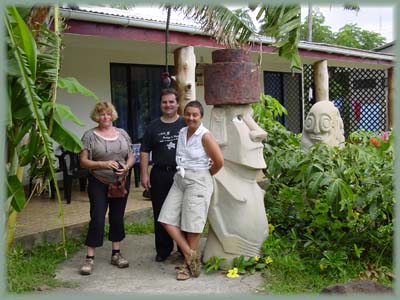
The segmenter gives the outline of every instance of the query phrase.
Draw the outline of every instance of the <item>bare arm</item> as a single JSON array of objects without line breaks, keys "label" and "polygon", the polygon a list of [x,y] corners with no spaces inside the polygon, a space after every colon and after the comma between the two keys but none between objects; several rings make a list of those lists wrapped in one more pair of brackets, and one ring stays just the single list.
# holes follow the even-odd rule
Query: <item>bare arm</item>
[{"label": "bare arm", "polygon": [[147,190],[149,190],[150,186],[150,181],[148,169],[149,165],[149,153],[145,152],[140,152],[140,171],[141,185]]},{"label": "bare arm", "polygon": [[224,163],[224,159],[221,151],[219,146],[214,138],[211,134],[212,133],[205,133],[203,136],[202,141],[205,151],[212,161],[212,162],[211,166],[209,170],[211,175],[215,175],[222,167]]}]

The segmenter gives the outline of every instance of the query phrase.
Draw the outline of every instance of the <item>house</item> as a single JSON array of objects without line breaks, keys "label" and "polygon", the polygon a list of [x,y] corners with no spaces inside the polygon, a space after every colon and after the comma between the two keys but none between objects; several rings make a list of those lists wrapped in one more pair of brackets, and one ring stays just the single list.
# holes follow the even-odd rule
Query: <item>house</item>
[{"label": "house", "polygon": [[392,41],[374,49],[373,50],[378,52],[394,54],[395,52],[395,41]]},{"label": "house", "polygon": [[[64,47],[61,75],[74,77],[104,100],[111,100],[117,108],[119,115],[116,125],[126,129],[135,143],[139,142],[149,121],[160,115],[159,98],[161,87],[161,73],[165,71],[167,62],[169,72],[173,73],[174,51],[183,46],[194,46],[197,64],[197,75],[196,98],[204,103],[204,89],[201,78],[203,65],[211,62],[211,53],[215,50],[223,47],[201,31],[197,25],[180,17],[176,18],[171,17],[168,36],[168,43],[166,43],[166,12],[162,19],[155,15],[140,16],[125,10],[110,8],[79,5],[73,7],[65,6],[60,10],[68,26],[63,38]],[[388,75],[394,67],[395,59],[394,54],[300,41],[299,50],[304,68],[302,72],[291,73],[289,62],[273,52],[270,39],[265,38],[262,45],[261,82],[264,92],[278,99],[288,109],[288,116],[281,120],[288,129],[296,133],[301,132],[304,118],[312,103],[313,63],[323,60],[328,62],[330,78],[330,97],[340,110],[344,121],[346,134],[360,128],[371,130],[386,130],[389,126],[389,102]],[[60,91],[59,103],[68,104],[79,118],[88,124],[85,128],[72,124],[64,124],[79,136],[86,130],[95,125],[89,118],[89,113],[94,104],[90,99]],[[256,61],[260,46],[256,45],[252,48],[254,61]],[[204,123],[208,124],[211,107],[207,106]]]}]

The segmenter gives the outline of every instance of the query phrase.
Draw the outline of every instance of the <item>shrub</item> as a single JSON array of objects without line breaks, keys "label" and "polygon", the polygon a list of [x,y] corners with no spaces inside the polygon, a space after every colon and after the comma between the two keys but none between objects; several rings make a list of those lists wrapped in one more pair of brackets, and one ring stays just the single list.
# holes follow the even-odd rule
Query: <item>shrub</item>
[{"label": "shrub", "polygon": [[343,148],[331,147],[321,144],[316,144],[306,151],[300,148],[300,136],[287,131],[273,118],[280,114],[275,107],[279,105],[268,96],[262,95],[260,103],[253,105],[254,117],[268,133],[268,139],[265,145],[265,160],[267,164],[265,175],[270,182],[266,189],[265,204],[269,222],[275,225],[278,234],[291,237],[293,243],[303,256],[319,260],[322,266],[340,270],[347,259],[364,259],[378,262],[383,258],[391,259],[392,249],[394,193],[393,178],[393,135],[389,133],[376,133],[360,131],[351,134]]}]

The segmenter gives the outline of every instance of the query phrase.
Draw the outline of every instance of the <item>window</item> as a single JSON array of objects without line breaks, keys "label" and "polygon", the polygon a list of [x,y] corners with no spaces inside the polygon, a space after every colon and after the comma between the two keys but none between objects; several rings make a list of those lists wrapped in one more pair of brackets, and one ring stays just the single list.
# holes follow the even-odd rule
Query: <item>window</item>
[{"label": "window", "polygon": [[[160,103],[160,99],[161,91],[163,87],[162,82],[161,73],[165,72],[165,66],[145,65],[133,65],[127,64],[111,63],[110,67],[111,85],[111,99],[118,113],[119,117],[115,122],[115,126],[125,129],[131,137],[133,143],[139,143],[149,122],[157,117],[161,116]],[[172,68],[170,66],[170,73]]]},{"label": "window", "polygon": [[301,132],[302,128],[302,89],[301,76],[298,72],[294,74],[281,72],[274,72],[264,71],[264,93],[275,98],[288,110],[288,116],[279,117],[278,120],[289,130],[295,133]]}]

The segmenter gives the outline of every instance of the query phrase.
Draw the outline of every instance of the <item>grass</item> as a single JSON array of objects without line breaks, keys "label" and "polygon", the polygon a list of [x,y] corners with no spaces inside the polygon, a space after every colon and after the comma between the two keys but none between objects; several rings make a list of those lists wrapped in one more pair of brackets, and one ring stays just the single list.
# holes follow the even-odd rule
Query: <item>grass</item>
[{"label": "grass", "polygon": [[[36,291],[44,286],[52,287],[71,286],[71,282],[64,282],[54,278],[56,269],[59,263],[65,260],[64,250],[61,244],[56,244],[44,243],[37,246],[30,252],[24,251],[20,245],[15,246],[7,256],[7,277],[8,291],[11,293],[23,293]],[[66,245],[66,249],[69,257],[78,251],[82,246],[82,239],[69,239]]]},{"label": "grass", "polygon": [[[318,266],[311,263],[307,264],[302,264],[303,268],[297,268],[283,264],[281,263],[282,258],[275,258],[273,264],[264,272],[265,282],[262,291],[271,294],[279,295],[298,294],[319,294],[323,288],[333,284],[342,283],[354,280],[359,279],[359,273],[365,271],[365,267],[363,263],[349,261],[347,265],[344,273],[337,273],[329,271],[321,272]],[[381,277],[379,278],[374,278],[379,282],[387,286],[393,286],[393,284],[388,277]]]},{"label": "grass", "polygon": [[[377,258],[375,263],[365,259],[347,260],[343,266],[341,271],[336,268],[328,267],[321,270],[319,261],[311,258],[304,259],[304,253],[293,249],[287,237],[282,236],[279,240],[279,244],[270,243],[266,243],[264,250],[268,251],[273,259],[273,263],[269,265],[264,271],[265,281],[261,291],[270,294],[282,295],[285,294],[319,294],[323,288],[333,284],[342,283],[360,279],[360,275],[366,279],[375,280],[382,284],[392,287],[391,274],[393,271],[393,260],[389,257],[379,263]],[[275,250],[270,248],[275,246]],[[375,267],[373,263],[377,264]]]},{"label": "grass", "polygon": [[[276,245],[276,249],[272,253],[273,262],[263,272],[265,279],[264,285],[260,288],[259,293],[263,293],[279,295],[300,294],[318,294],[325,287],[336,283],[349,281],[358,278],[359,273],[366,270],[367,262],[348,262],[343,273],[336,273],[329,269],[321,271],[317,262],[303,260],[298,252],[288,251]],[[47,286],[51,288],[71,286],[75,283],[59,281],[55,277],[56,269],[61,262],[65,261],[64,250],[60,244],[44,243],[34,248],[30,253],[25,251],[18,245],[12,249],[7,259],[8,289],[9,293],[22,293],[33,292],[42,286]],[[142,223],[125,224],[126,234],[148,234],[154,232],[153,220]],[[391,272],[393,268],[390,259],[375,269],[379,275],[378,282],[390,286],[394,285],[385,274]],[[68,257],[72,256],[83,247],[84,237],[73,239],[68,239],[67,244]],[[280,244],[283,248],[287,241],[283,239]],[[206,229],[203,235],[208,232]],[[108,225],[105,230],[108,231]]]},{"label": "grass", "polygon": [[[319,294],[323,288],[335,284],[348,282],[354,280],[360,279],[360,275],[366,279],[375,280],[384,285],[393,287],[393,283],[391,280],[393,269],[393,262],[389,256],[379,263],[377,257],[373,263],[364,259],[358,259],[354,260],[348,259],[340,269],[329,266],[321,268],[318,260],[310,258],[304,251],[308,250],[294,248],[289,237],[281,236],[278,238],[267,239],[263,246],[263,256],[261,260],[254,261],[255,258],[250,258],[243,260],[232,261],[232,265],[229,268],[237,267],[239,271],[244,269],[244,273],[251,272],[251,267],[263,262],[266,257],[270,257],[271,262],[260,268],[265,279],[263,285],[259,287],[258,294],[281,295],[306,294]],[[205,268],[220,272],[217,267],[218,261],[214,259],[206,263]],[[249,259],[253,259],[252,263]]]},{"label": "grass", "polygon": [[[125,224],[125,233],[128,234],[136,235],[154,233],[154,223],[152,219],[142,223],[133,223]],[[106,224],[105,229],[105,237],[107,237],[109,230],[109,226],[110,225]]]},{"label": "grass", "polygon": [[[84,245],[84,236],[78,238],[68,239],[66,244],[66,248],[68,255],[66,259],[62,244],[43,243],[35,247],[30,252],[24,251],[21,245],[16,245],[10,252],[7,257],[7,279],[8,291],[11,293],[24,293],[33,292],[47,286],[51,288],[62,287],[69,287],[75,285],[75,283],[62,281],[55,278],[55,273],[58,265],[79,251]],[[142,223],[133,223],[125,224],[125,228],[126,234],[146,234],[154,232],[154,225],[152,220]],[[107,235],[109,227],[107,224],[105,230]]]}]

